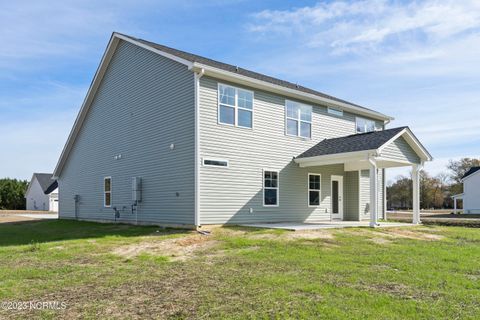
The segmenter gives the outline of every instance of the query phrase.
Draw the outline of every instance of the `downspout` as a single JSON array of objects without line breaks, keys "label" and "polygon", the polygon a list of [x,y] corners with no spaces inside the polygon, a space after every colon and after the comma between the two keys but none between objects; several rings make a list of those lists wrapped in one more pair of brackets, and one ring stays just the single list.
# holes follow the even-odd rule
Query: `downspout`
[{"label": "downspout", "polygon": [[194,219],[195,227],[198,228],[200,227],[200,166],[201,162],[200,155],[200,79],[204,74],[204,70],[203,68],[198,71],[194,71],[195,102],[195,168],[195,190]]}]

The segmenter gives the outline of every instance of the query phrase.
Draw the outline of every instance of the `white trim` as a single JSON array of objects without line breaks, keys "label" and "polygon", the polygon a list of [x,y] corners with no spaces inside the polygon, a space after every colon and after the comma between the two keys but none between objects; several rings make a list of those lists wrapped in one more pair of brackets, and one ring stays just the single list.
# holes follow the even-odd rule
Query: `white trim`
[{"label": "white trim", "polygon": [[361,172],[363,170],[358,170],[358,221],[361,221],[363,216],[365,216],[365,215],[361,210],[361,177],[362,179]]},{"label": "white trim", "polygon": [[344,113],[342,109],[331,107],[327,107],[327,113],[334,116],[339,117],[343,117],[344,115]]},{"label": "white trim", "polygon": [[[229,160],[226,159],[212,158],[203,157],[201,161],[202,165],[202,166],[207,167],[224,168],[229,168]],[[205,164],[206,159],[207,160],[211,161],[224,162],[226,163],[226,166],[222,166],[209,164]]]},{"label": "white trim", "polygon": [[203,69],[198,72],[194,72],[194,77],[195,111],[195,144],[194,159],[195,163],[194,167],[195,173],[195,178],[194,213],[194,223],[197,227],[201,225],[200,218],[200,203],[201,205],[200,193],[201,189],[200,182],[201,177],[200,176],[200,142],[201,138],[200,131],[200,123],[201,125],[200,116],[200,79],[204,73]]},{"label": "white trim", "polygon": [[[376,131],[376,124],[375,120],[369,119],[368,119],[364,117],[355,116],[355,133],[358,134],[372,132]],[[374,130],[372,131],[358,131],[358,120],[360,119],[364,120],[368,122],[368,121],[373,122],[374,126]],[[366,126],[364,129],[366,130]]]},{"label": "white trim", "polygon": [[[321,194],[322,196],[321,190],[322,192],[322,177],[320,173],[311,173],[309,172],[307,176],[307,203],[308,207],[314,207],[312,208],[320,207],[322,201]],[[320,178],[320,189],[310,189],[310,176],[319,176]],[[318,191],[319,193],[319,204],[317,205],[311,205],[310,202],[310,191]]]},{"label": "white trim", "polygon": [[333,194],[333,181],[338,181],[339,183],[339,187],[338,194],[339,198],[338,205],[339,212],[338,215],[343,222],[344,218],[344,187],[344,177],[340,175],[331,175],[330,178],[330,200],[331,198],[330,205],[330,214],[331,218],[333,214],[333,200],[332,202]]},{"label": "white trim", "polygon": [[[112,178],[111,176],[107,176],[102,180],[104,181],[103,186],[103,195],[104,199],[103,204],[105,208],[110,208],[112,205]],[[108,178],[110,181],[110,191],[105,191],[105,182]],[[106,194],[109,193],[110,195],[110,204],[108,205],[106,205]]]},{"label": "white trim", "polygon": [[[281,171],[272,169],[271,169],[266,168],[262,169],[262,203],[263,207],[278,207],[279,205],[280,191],[279,193],[280,187],[280,172]],[[276,189],[277,191],[277,203],[274,205],[269,205],[265,204],[265,189]],[[277,187],[265,187],[265,173],[266,171],[271,172],[276,172],[277,174]]]},{"label": "white trim", "polygon": [[[218,82],[217,85],[217,124],[253,130],[254,128],[254,118],[255,100],[255,96],[254,91],[238,87],[228,84]],[[234,109],[234,124],[226,123],[220,121],[220,86],[223,86],[233,88],[235,91],[235,98],[234,105],[222,104],[223,105]],[[252,109],[245,108],[239,107],[238,102],[238,91],[240,90],[251,93],[252,95]],[[238,118],[239,110],[251,112],[252,116],[252,127],[242,126],[238,124]]]},{"label": "white trim", "polygon": [[177,56],[163,51],[155,48],[133,39],[120,33],[114,32],[113,35],[115,37],[131,43],[150,51],[151,51],[160,55],[167,58],[185,65],[189,68],[191,69],[193,67],[193,63],[187,60],[181,58]]},{"label": "white trim", "polygon": [[[308,104],[302,103],[296,101],[285,99],[284,107],[285,117],[285,135],[288,136],[293,137],[300,138],[304,140],[311,140],[312,138],[313,124],[313,106]],[[298,113],[298,117],[296,118],[288,117],[287,106],[288,102],[292,103],[297,104],[301,107],[301,106],[305,106],[310,108],[310,115],[311,119],[310,121],[302,120],[301,119],[301,113],[299,109]],[[288,133],[288,129],[287,122],[289,119],[297,122],[297,133],[298,134],[294,135]],[[308,137],[302,136],[300,135],[301,129],[301,124],[302,122],[310,124],[310,136]]]},{"label": "white trim", "polygon": [[471,177],[476,175],[476,174],[480,173],[480,170],[477,170],[477,171],[471,174],[466,177],[461,179],[461,182],[463,182]]},{"label": "white trim", "polygon": [[327,103],[331,104],[361,115],[369,116],[373,118],[388,123],[395,118],[370,110],[347,103],[338,101],[324,97],[294,89],[289,88],[279,85],[270,83],[262,80],[256,79],[221,69],[209,66],[198,62],[194,62],[192,69],[204,68],[207,75],[221,79],[255,87],[259,89],[264,89],[271,92],[279,93],[283,95],[312,102],[318,104],[323,105]]},{"label": "white trim", "polygon": [[324,163],[340,163],[343,161],[361,160],[365,160],[371,154],[377,151],[373,149],[371,150],[364,150],[352,152],[349,152],[334,154],[323,155],[310,157],[300,158],[295,158],[294,161],[302,166],[302,164],[306,164],[319,162]]}]

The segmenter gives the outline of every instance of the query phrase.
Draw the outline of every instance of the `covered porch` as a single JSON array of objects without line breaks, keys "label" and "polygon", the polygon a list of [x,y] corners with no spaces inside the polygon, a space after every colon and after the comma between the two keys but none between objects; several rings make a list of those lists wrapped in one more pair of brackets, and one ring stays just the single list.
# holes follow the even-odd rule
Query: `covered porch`
[{"label": "covered porch", "polygon": [[[358,201],[357,210],[360,218],[362,194],[362,173],[368,173],[367,187],[368,193],[367,197],[369,214],[369,221],[357,221],[362,225],[366,223],[371,227],[380,227],[379,219],[380,207],[386,211],[386,194],[385,169],[397,167],[412,167],[412,175],[413,224],[420,224],[420,172],[425,161],[431,161],[432,157],[413,134],[408,127],[391,129],[359,134],[339,138],[325,139],[293,160],[302,168],[325,166],[335,164],[343,164],[346,177],[355,176],[358,172],[358,188],[351,187],[350,193],[357,193],[358,200],[349,201],[350,206],[355,206],[354,202]],[[332,203],[336,202],[338,198],[349,194],[345,191],[336,197],[332,188]],[[339,221],[332,221],[333,224]],[[351,224],[354,221],[347,221]],[[383,201],[379,201],[383,197]]]}]

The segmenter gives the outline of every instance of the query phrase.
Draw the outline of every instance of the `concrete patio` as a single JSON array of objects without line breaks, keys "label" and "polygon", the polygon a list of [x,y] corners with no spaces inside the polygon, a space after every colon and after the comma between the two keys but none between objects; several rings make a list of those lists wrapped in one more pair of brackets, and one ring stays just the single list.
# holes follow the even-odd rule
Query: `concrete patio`
[{"label": "concrete patio", "polygon": [[[240,226],[261,228],[278,229],[288,230],[292,231],[309,230],[340,228],[365,227],[370,227],[370,221],[323,221],[316,223],[296,223],[292,222],[276,223],[261,223],[243,224]],[[416,226],[417,224],[410,223],[388,222],[379,222],[376,227],[382,228],[387,227],[401,227]]]}]

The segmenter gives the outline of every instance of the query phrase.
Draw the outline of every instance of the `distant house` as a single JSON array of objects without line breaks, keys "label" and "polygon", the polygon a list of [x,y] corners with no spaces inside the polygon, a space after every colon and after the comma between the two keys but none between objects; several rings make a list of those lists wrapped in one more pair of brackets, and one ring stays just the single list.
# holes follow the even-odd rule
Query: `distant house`
[{"label": "distant house", "polygon": [[54,172],[60,188],[60,218],[193,227],[216,224],[238,224],[264,222],[305,222],[332,220],[370,220],[370,225],[377,226],[377,220],[385,217],[385,168],[412,166],[414,223],[419,223],[419,171],[425,161],[433,158],[408,127],[386,128],[392,117],[293,83],[154,43],[120,34],[114,32]]},{"label": "distant house", "polygon": [[28,186],[25,196],[27,205],[25,209],[33,211],[51,211],[58,212],[58,184],[56,180],[52,179],[53,174],[47,173],[34,173]]},{"label": "distant house", "polygon": [[466,172],[462,178],[464,193],[460,194],[454,196],[454,207],[455,213],[457,210],[457,199],[463,199],[463,209],[464,213],[469,214],[480,214],[480,166],[476,167],[472,167]]}]

